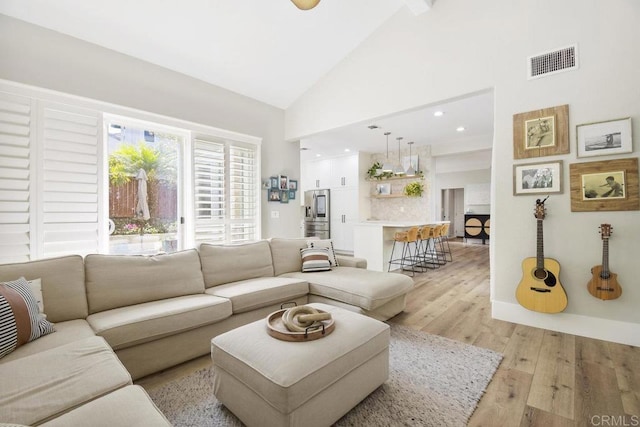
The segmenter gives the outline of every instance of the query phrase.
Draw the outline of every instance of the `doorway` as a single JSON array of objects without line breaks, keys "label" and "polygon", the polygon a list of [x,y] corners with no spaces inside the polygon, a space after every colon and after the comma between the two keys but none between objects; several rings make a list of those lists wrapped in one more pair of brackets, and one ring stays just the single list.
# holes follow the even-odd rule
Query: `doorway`
[{"label": "doorway", "polygon": [[442,213],[441,220],[446,221],[450,221],[451,225],[449,235],[455,237],[464,237],[464,188],[454,188],[450,189],[441,189],[441,199]]}]

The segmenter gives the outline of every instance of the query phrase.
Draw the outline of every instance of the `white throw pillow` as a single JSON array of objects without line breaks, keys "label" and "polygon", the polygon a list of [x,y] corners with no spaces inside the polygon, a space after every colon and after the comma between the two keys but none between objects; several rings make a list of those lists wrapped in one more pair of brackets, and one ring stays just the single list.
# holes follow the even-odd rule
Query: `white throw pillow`
[{"label": "white throw pillow", "polygon": [[302,268],[302,272],[314,272],[331,270],[331,266],[329,260],[329,251],[325,248],[301,248]]},{"label": "white throw pillow", "polygon": [[316,240],[311,240],[307,241],[307,248],[326,248],[329,253],[329,260],[331,267],[335,267],[339,266],[335,253],[332,241],[331,239],[320,239]]}]

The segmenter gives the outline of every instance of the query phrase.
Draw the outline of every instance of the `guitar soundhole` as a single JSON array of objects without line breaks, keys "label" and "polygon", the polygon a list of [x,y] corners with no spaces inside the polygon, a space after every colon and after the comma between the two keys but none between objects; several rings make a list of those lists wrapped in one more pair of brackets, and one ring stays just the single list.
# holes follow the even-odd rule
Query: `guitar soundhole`
[{"label": "guitar soundhole", "polygon": [[546,286],[551,287],[555,286],[557,282],[556,278],[553,273],[547,270],[543,269],[536,269],[534,273],[534,275],[537,279],[542,280],[545,282]]}]

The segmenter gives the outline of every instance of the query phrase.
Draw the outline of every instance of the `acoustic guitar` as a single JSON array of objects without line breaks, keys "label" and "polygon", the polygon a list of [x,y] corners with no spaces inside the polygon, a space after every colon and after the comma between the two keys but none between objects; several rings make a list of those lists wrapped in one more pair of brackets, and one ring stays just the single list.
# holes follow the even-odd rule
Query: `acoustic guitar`
[{"label": "acoustic guitar", "polygon": [[544,257],[543,244],[543,221],[547,212],[544,206],[545,200],[536,199],[535,215],[537,222],[537,256],[526,258],[522,263],[523,276],[516,290],[517,301],[524,307],[530,310],[546,313],[555,313],[562,312],[566,307],[568,302],[566,293],[559,280],[560,265],[556,260]]},{"label": "acoustic guitar", "polygon": [[595,266],[591,269],[592,277],[587,286],[589,292],[595,297],[604,300],[616,299],[622,294],[622,290],[617,280],[617,274],[613,273],[609,270],[609,239],[612,232],[612,228],[610,224],[600,224],[600,231],[603,243],[602,258],[602,265]]}]

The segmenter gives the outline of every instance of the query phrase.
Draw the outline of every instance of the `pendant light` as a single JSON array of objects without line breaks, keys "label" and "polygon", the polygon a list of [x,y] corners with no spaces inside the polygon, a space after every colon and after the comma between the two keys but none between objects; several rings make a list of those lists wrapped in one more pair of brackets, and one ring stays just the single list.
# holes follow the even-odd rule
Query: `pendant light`
[{"label": "pendant light", "polygon": [[405,173],[404,169],[402,167],[400,157],[401,156],[400,151],[400,144],[403,137],[397,137],[398,143],[398,162],[395,168],[394,169],[394,174],[397,175],[404,175]]},{"label": "pendant light", "polygon": [[409,167],[406,172],[405,175],[409,177],[412,177],[416,175],[416,172],[414,168],[413,167],[411,157],[411,146],[415,143],[412,141],[410,142],[408,142],[409,148]]},{"label": "pendant light", "polygon": [[384,134],[386,137],[386,145],[387,149],[385,161],[382,167],[382,172],[391,172],[395,171],[393,166],[389,160],[389,144],[388,140],[389,138],[390,132],[385,132]]},{"label": "pendant light", "polygon": [[291,0],[293,4],[297,7],[302,10],[308,10],[313,8],[318,4],[320,0]]}]

